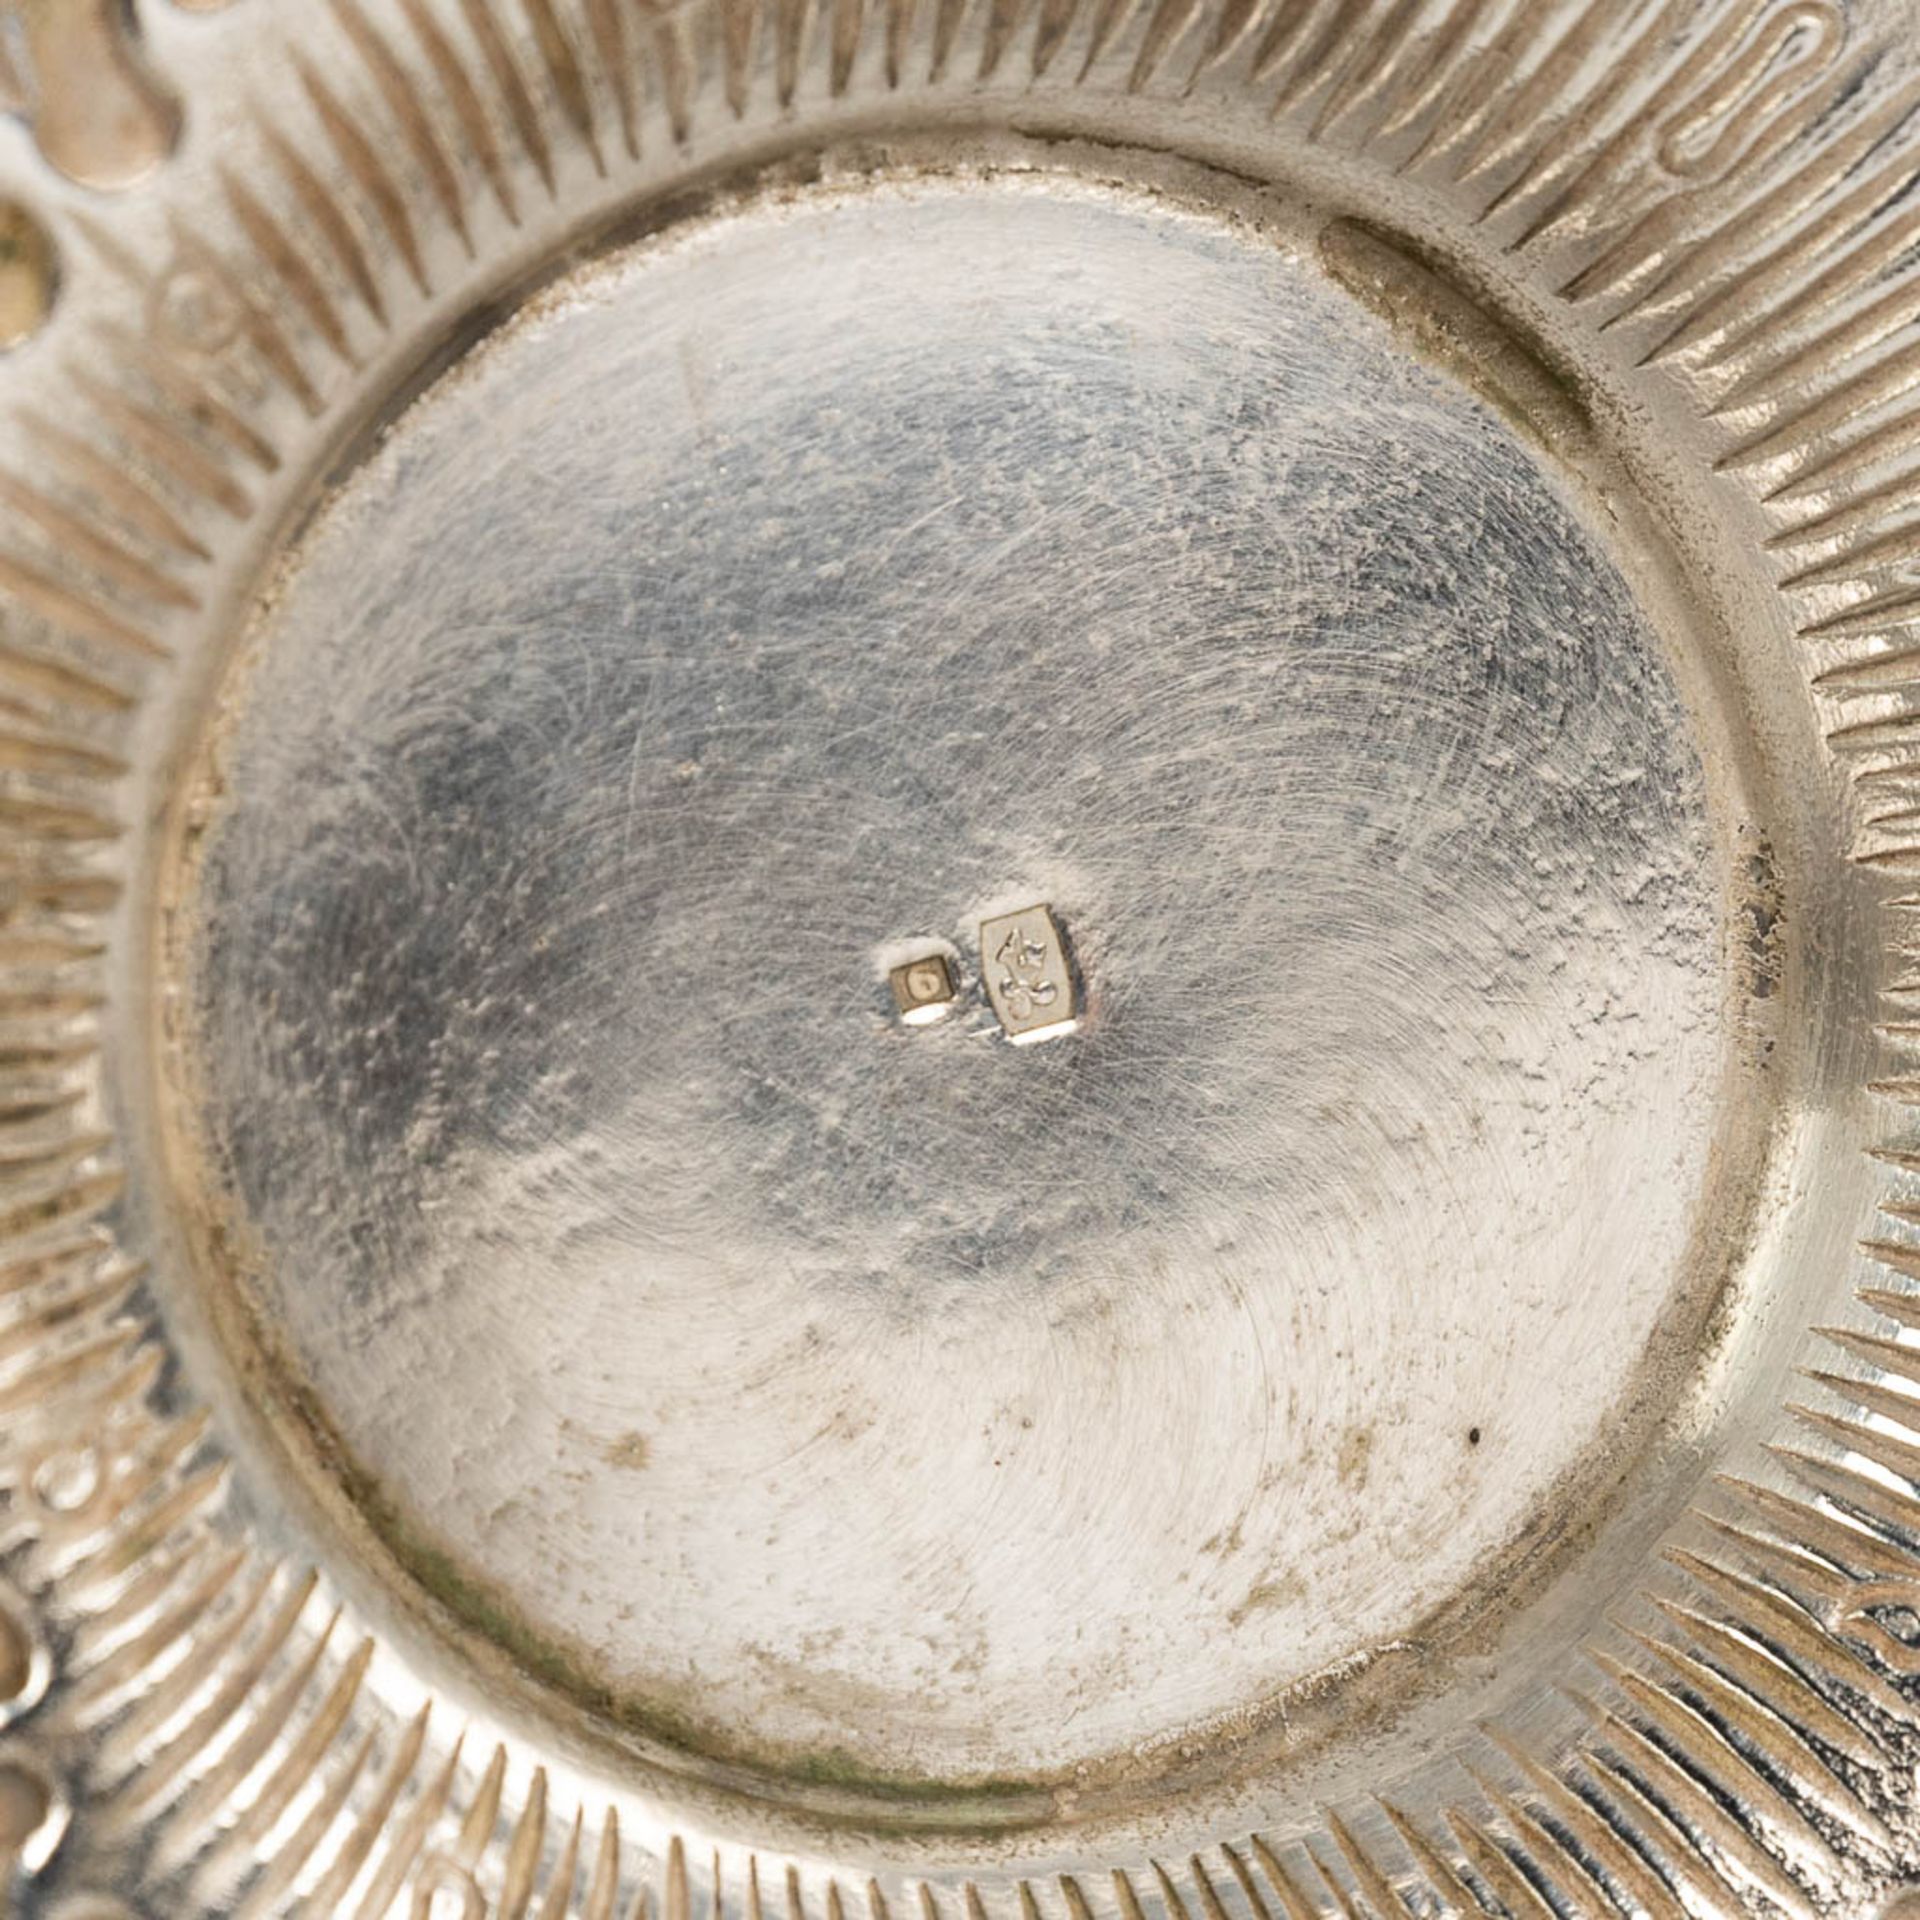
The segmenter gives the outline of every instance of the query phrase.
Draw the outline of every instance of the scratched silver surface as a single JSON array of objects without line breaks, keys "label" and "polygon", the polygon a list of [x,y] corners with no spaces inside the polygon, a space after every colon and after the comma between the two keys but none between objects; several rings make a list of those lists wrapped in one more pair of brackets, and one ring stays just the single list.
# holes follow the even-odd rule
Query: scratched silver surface
[{"label": "scratched silver surface", "polygon": [[1899,6],[1459,0],[1144,6],[417,0],[114,9],[0,4],[0,825],[0,1853],[9,1911],[64,1920],[239,1914],[692,1920],[1425,1920],[1432,1914],[1897,1920],[1920,1877],[1920,1149],[1915,1146],[1913,523],[1915,66]]},{"label": "scratched silver surface", "polygon": [[[1654,1331],[1692,1286],[1698,1205],[1736,1028],[1707,778],[1658,635],[1563,485],[1483,405],[1413,359],[1298,260],[1203,219],[1077,190],[927,185],[765,211],[611,264],[490,343],[414,409],[308,534],[240,666],[186,917],[199,1108],[250,1259],[246,1284],[340,1441],[435,1550],[640,1713],[659,1700],[707,1740],[939,1783],[1054,1775],[1144,1750],[1403,1642],[1514,1552],[1662,1356]],[[1040,899],[1069,931],[1087,985],[1083,1030],[1044,1048],[1013,1048],[990,1012],[906,1028],[884,983],[893,945],[930,936],[965,950],[983,918]],[[1546,1404],[1509,1392],[1514,1373],[1560,1382]]]}]

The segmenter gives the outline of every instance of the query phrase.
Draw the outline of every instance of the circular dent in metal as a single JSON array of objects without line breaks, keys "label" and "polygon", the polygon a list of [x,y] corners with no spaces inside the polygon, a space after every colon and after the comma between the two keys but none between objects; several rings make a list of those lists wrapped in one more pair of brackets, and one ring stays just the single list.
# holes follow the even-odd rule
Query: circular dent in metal
[{"label": "circular dent in metal", "polygon": [[[1299,1701],[1408,1699],[1538,1582],[1542,1541],[1580,1528],[1704,1363],[1768,1122],[1764,1067],[1780,961],[1753,921],[1765,841],[1681,589],[1578,470],[1594,431],[1542,364],[1484,320],[1446,371],[1347,290],[1380,292],[1381,242],[1307,218],[1265,229],[1063,179],[990,177],[772,197],[562,281],[402,415],[306,532],[262,601],[200,763],[170,924],[187,997],[172,1066],[212,1282],[300,1457],[422,1600],[612,1728],[802,1800],[816,1788],[988,1819],[1067,1789],[1081,1813],[1284,1753]],[[1062,1038],[993,995],[997,936],[1037,903],[1060,949]],[[913,1027],[885,985],[898,954],[964,955],[953,1018]]]}]

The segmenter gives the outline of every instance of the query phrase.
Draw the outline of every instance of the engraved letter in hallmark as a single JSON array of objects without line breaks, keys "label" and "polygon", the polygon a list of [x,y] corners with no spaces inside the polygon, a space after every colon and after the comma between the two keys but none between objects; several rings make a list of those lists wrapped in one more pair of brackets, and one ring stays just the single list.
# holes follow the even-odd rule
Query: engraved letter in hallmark
[{"label": "engraved letter in hallmark", "polygon": [[936,1020],[952,1009],[958,991],[952,967],[944,955],[933,953],[893,968],[889,976],[897,1010],[906,1024],[921,1025]]},{"label": "engraved letter in hallmark", "polygon": [[981,928],[982,973],[992,1007],[1009,1039],[1021,1043],[1056,1037],[1073,1031],[1078,1018],[1073,979],[1060,933],[1049,906],[1041,904],[983,921]]}]

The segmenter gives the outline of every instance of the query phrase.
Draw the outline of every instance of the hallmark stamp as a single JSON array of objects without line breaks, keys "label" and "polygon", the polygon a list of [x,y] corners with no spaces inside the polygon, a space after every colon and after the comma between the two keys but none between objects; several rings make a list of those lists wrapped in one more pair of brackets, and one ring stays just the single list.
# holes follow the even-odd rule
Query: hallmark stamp
[{"label": "hallmark stamp", "polygon": [[947,1012],[956,998],[958,990],[952,966],[944,955],[934,952],[891,969],[889,980],[899,1015],[906,1024],[920,1025],[940,1017]]},{"label": "hallmark stamp", "polygon": [[1019,1044],[1071,1033],[1078,1021],[1075,985],[1063,940],[1049,905],[1038,904],[1011,914],[992,917],[981,924],[982,975],[991,1005],[1009,1039]]}]

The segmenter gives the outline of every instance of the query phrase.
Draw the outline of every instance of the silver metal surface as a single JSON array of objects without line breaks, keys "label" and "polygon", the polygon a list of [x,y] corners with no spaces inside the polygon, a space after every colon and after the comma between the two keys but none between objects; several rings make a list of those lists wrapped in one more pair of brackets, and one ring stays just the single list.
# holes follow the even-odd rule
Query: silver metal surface
[{"label": "silver metal surface", "polygon": [[[1672,1363],[1652,1342],[1663,1317],[1697,1330],[1725,1274],[1694,1242],[1735,1031],[1704,772],[1656,634],[1567,494],[1491,415],[1266,239],[1079,187],[927,183],[786,203],[613,263],[492,341],[413,408],[301,543],[235,673],[179,919],[189,1111],[213,1169],[198,1200],[315,1418],[452,1608],[506,1614],[590,1692],[721,1752],[937,1785],[1069,1775],[1279,1703],[1414,1637],[1565,1512],[1553,1494]],[[898,929],[974,930],[991,1011],[908,1034],[890,1017],[873,956]],[[1015,1049],[1074,1017],[1059,939],[1040,895],[1073,927],[1088,1003],[1075,1045]],[[1515,1372],[1560,1383],[1516,1403]]]},{"label": "silver metal surface", "polygon": [[1126,5],[387,0],[116,12],[46,1],[0,8],[0,769],[0,1873],[22,1914],[850,1920],[1420,1920],[1437,1913],[1896,1920],[1920,1879],[1920,1179],[1911,922],[1920,807],[1913,559],[1915,62],[1898,5],[1411,0]]}]

